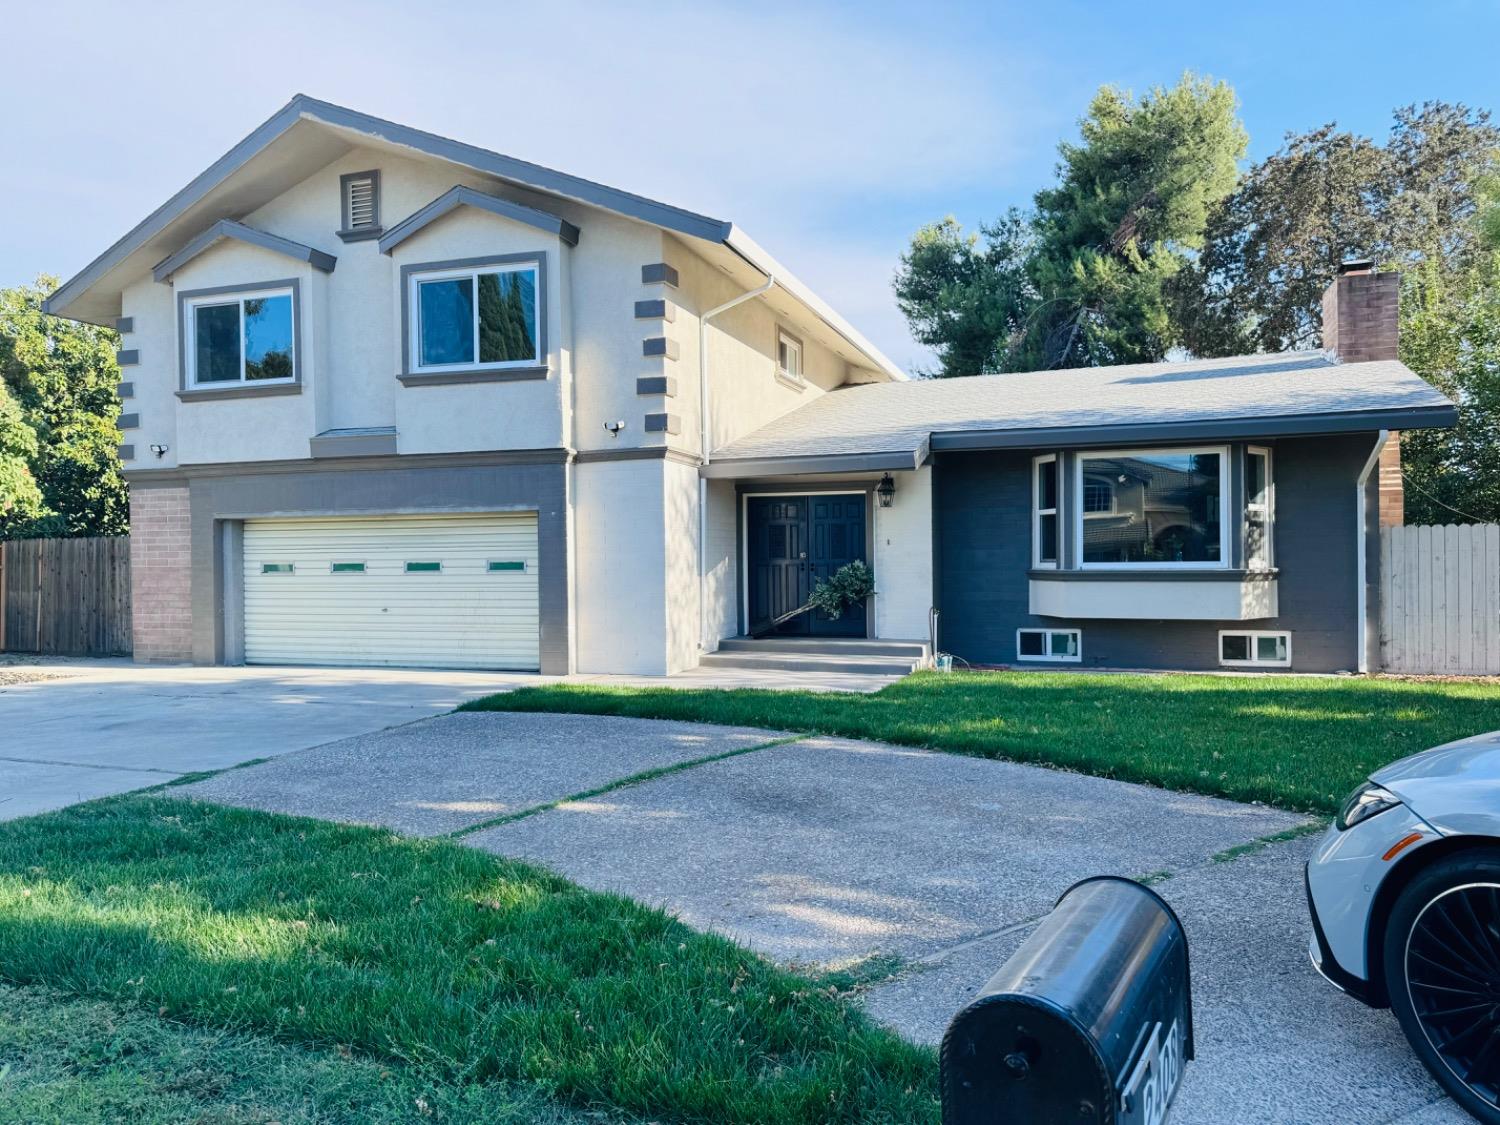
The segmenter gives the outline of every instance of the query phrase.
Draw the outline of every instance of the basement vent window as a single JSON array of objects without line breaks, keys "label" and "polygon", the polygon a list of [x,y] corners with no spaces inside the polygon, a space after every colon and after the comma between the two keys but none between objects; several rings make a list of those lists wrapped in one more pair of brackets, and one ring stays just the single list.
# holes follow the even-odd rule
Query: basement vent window
[{"label": "basement vent window", "polygon": [[261,573],[264,575],[289,575],[294,573],[295,569],[294,564],[290,563],[263,563],[261,567]]},{"label": "basement vent window", "polygon": [[377,237],[383,232],[379,216],[379,172],[374,170],[343,175],[341,179],[341,203],[342,227],[338,233],[346,242]]},{"label": "basement vent window", "polygon": [[362,574],[366,572],[366,563],[362,562],[333,562],[331,565],[331,573],[336,574]]},{"label": "basement vent window", "polygon": [[406,573],[436,573],[442,571],[442,563],[431,561],[409,561],[404,564]]},{"label": "basement vent window", "polygon": [[1288,632],[1252,631],[1219,633],[1220,655],[1220,665],[1228,667],[1289,667],[1291,663],[1291,638]]},{"label": "basement vent window", "polygon": [[488,571],[492,573],[503,572],[524,572],[526,568],[526,562],[519,560],[490,560],[487,565]]},{"label": "basement vent window", "polygon": [[1081,662],[1081,630],[1073,629],[1056,630],[1046,629],[1019,629],[1017,633],[1017,657],[1019,661]]}]

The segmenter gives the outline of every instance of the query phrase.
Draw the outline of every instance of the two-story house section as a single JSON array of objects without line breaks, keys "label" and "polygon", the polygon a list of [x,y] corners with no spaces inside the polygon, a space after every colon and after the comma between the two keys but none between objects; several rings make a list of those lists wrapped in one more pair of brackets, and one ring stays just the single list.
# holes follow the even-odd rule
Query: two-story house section
[{"label": "two-story house section", "polygon": [[[701,651],[742,630],[735,483],[699,482],[703,454],[845,384],[897,380],[903,375],[852,327],[731,224],[299,95],[51,297],[48,311],[121,330],[123,461],[130,487],[136,657],[164,661],[419,665],[660,674],[696,665]],[[875,517],[863,484],[840,505],[837,559],[865,556]],[[926,593],[881,626],[905,638],[925,635]]]},{"label": "two-story house section", "polygon": [[[300,95],[51,296],[49,312],[120,329],[125,463],[130,488],[135,652],[139,660],[435,666],[664,675],[707,663],[908,669],[934,645],[974,664],[1363,671],[1378,648],[1379,526],[1402,520],[1399,431],[1453,424],[1455,407],[1398,361],[1398,276],[1348,261],[1324,296],[1324,350],[910,382],[829,306],[732,224]],[[875,596],[835,618],[796,611],[820,579],[859,559],[873,569]]]}]

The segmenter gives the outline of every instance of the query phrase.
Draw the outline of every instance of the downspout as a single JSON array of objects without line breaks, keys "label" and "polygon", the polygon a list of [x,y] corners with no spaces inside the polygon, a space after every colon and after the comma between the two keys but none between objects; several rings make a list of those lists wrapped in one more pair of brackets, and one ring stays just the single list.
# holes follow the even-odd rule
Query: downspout
[{"label": "downspout", "polygon": [[[701,464],[708,465],[711,455],[711,419],[709,385],[708,326],[710,321],[740,304],[765,294],[777,284],[774,274],[767,273],[765,283],[704,312],[699,319],[699,384],[700,450]],[[700,473],[699,488],[699,520],[697,545],[699,581],[700,652],[707,651],[706,581],[707,495],[707,480]]]},{"label": "downspout", "polygon": [[1389,438],[1389,430],[1383,429],[1378,432],[1376,443],[1357,479],[1357,614],[1359,643],[1358,652],[1358,670],[1362,675],[1369,672],[1367,602],[1367,527],[1369,512],[1369,502],[1367,486],[1370,475],[1376,468]]}]

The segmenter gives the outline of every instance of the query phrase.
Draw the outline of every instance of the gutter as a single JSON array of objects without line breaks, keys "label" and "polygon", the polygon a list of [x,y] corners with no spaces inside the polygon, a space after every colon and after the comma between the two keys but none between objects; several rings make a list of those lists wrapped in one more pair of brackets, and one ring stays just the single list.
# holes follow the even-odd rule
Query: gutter
[{"label": "gutter", "polygon": [[1357,545],[1357,592],[1358,670],[1361,674],[1369,673],[1367,601],[1367,527],[1369,514],[1368,481],[1371,473],[1376,470],[1390,434],[1388,429],[1380,429],[1375,444],[1357,479],[1356,491]]},{"label": "gutter", "polygon": [[[707,465],[711,459],[712,445],[708,345],[708,327],[711,320],[741,304],[763,295],[776,286],[777,280],[774,273],[764,270],[766,278],[764,283],[700,314],[698,359],[699,373],[700,453],[702,465]],[[698,593],[700,634],[699,652],[707,652],[706,592],[707,479],[700,474],[699,485],[699,511],[697,551],[698,557],[699,585]]]}]

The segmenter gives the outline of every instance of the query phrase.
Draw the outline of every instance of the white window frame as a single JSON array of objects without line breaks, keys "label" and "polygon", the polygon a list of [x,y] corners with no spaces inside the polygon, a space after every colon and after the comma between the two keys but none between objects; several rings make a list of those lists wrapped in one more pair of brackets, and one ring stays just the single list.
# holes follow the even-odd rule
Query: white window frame
[{"label": "white window frame", "polygon": [[[298,338],[298,302],[293,288],[289,286],[263,289],[248,288],[242,291],[228,291],[187,297],[183,302],[183,355],[186,388],[195,389],[272,386],[296,383],[300,376]],[[245,374],[246,360],[245,301],[271,298],[281,296],[288,297],[291,306],[292,338],[291,344],[292,372],[290,377],[275,379],[248,379]],[[196,317],[198,308],[223,306],[238,304],[240,321],[239,330],[239,379],[199,382],[197,376]]]},{"label": "white window frame", "polygon": [[1104,486],[1109,489],[1109,501],[1110,505],[1107,509],[1087,510],[1084,505],[1088,480],[1081,477],[1081,485],[1079,490],[1081,515],[1083,519],[1098,518],[1106,518],[1116,515],[1118,511],[1117,494],[1112,483],[1106,482]]},{"label": "white window frame", "polygon": [[[1017,662],[1034,663],[1040,662],[1051,663],[1080,663],[1082,659],[1082,630],[1077,628],[1024,627],[1016,629],[1015,648]],[[1030,633],[1044,634],[1044,654],[1037,656],[1022,656],[1021,651],[1021,636]],[[1055,655],[1051,653],[1051,636],[1062,633],[1073,635],[1074,654]]]},{"label": "white window frame", "polygon": [[[1063,490],[1060,459],[1056,453],[1034,456],[1032,464],[1032,566],[1037,569],[1056,569],[1061,566],[1063,541],[1060,502]],[[1054,467],[1055,494],[1058,506],[1043,509],[1040,505],[1040,484],[1041,466],[1045,463],[1051,463]],[[1050,514],[1054,520],[1056,534],[1055,557],[1050,560],[1042,560],[1041,555],[1041,518]]]},{"label": "white window frame", "polygon": [[[800,387],[805,384],[805,354],[802,341],[783,329],[778,329],[776,365],[776,371],[778,378]],[[796,356],[797,369],[794,373],[782,365],[780,352],[783,346]]]},{"label": "white window frame", "polygon": [[[503,370],[513,368],[537,368],[545,362],[541,353],[543,334],[542,319],[546,314],[542,289],[542,268],[539,259],[523,259],[480,265],[413,271],[408,277],[407,305],[410,319],[408,330],[409,346],[408,371],[413,374],[439,373],[458,370],[469,371]],[[532,272],[536,320],[533,343],[536,350],[533,357],[515,360],[480,362],[479,331],[480,318],[478,296],[480,274]],[[420,286],[423,282],[470,278],[473,288],[474,300],[471,329],[472,359],[440,364],[421,364],[420,359],[422,352]]]},{"label": "white window frame", "polygon": [[[1254,504],[1250,501],[1247,484],[1245,506],[1245,569],[1258,572],[1275,570],[1275,481],[1272,449],[1268,446],[1246,445],[1245,450],[1247,471],[1250,455],[1262,455],[1265,459],[1266,481],[1266,500],[1264,504]],[[1250,513],[1257,510],[1263,512],[1264,517],[1266,558],[1263,565],[1255,565],[1250,557],[1248,534]],[[1244,476],[1248,482],[1248,470]]]},{"label": "white window frame", "polygon": [[[1074,520],[1076,540],[1073,555],[1075,566],[1081,570],[1099,571],[1200,570],[1225,570],[1231,568],[1231,531],[1236,521],[1229,507],[1229,460],[1230,450],[1228,446],[1194,446],[1190,447],[1157,447],[1126,449],[1097,449],[1082,451],[1075,455],[1074,494],[1077,515]],[[1089,563],[1084,561],[1083,522],[1082,516],[1083,484],[1087,461],[1092,458],[1112,458],[1160,455],[1190,455],[1195,454],[1217,454],[1219,458],[1219,489],[1220,557],[1219,561],[1187,562],[1146,561],[1135,563]]]},{"label": "white window frame", "polygon": [[[1231,629],[1218,631],[1218,662],[1221,667],[1291,667],[1293,654],[1291,630],[1249,630]],[[1285,660],[1260,660],[1255,654],[1257,649],[1256,640],[1265,637],[1285,637],[1286,656]],[[1230,660],[1223,657],[1223,644],[1225,636],[1244,636],[1250,639],[1251,658],[1244,660]]]}]

